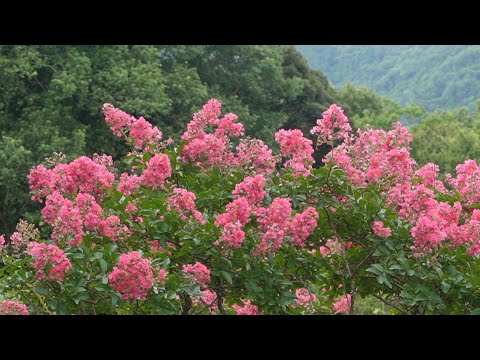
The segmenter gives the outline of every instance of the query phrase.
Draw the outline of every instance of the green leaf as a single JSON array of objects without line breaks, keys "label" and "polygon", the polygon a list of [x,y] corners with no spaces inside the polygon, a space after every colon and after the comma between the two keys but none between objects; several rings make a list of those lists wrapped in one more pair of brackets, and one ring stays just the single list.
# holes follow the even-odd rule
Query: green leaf
[{"label": "green leaf", "polygon": [[89,299],[89,293],[85,291],[86,292],[82,292],[75,294],[72,298],[72,300],[78,305],[80,301],[84,301]]},{"label": "green leaf", "polygon": [[233,281],[230,273],[226,272],[228,271],[221,270],[221,273],[224,278],[225,278],[228,283],[232,285]]},{"label": "green leaf", "polygon": [[105,274],[107,271],[107,266],[108,268],[107,262],[103,259],[99,259],[99,262],[102,274]]},{"label": "green leaf", "polygon": [[452,286],[447,283],[442,281],[441,284],[442,290],[444,293],[448,293],[448,292],[451,287]]},{"label": "green leaf", "polygon": [[470,312],[470,315],[480,315],[480,308],[477,308],[473,310]]},{"label": "green leaf", "polygon": [[46,296],[49,294],[48,290],[43,288],[37,287],[35,287],[34,290],[35,293]]}]

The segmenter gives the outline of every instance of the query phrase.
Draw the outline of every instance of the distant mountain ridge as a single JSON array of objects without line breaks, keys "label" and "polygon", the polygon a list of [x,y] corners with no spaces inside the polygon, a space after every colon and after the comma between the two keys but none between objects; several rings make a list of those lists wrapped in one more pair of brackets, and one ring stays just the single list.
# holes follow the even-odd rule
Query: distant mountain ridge
[{"label": "distant mountain ridge", "polygon": [[350,82],[354,85],[371,88],[381,95],[387,96],[403,105],[411,103],[417,103],[422,105],[430,112],[437,108],[448,109],[463,107],[476,108],[476,102],[480,97],[480,45],[298,45],[297,48],[304,54],[311,66],[322,71],[333,83],[337,87]]}]

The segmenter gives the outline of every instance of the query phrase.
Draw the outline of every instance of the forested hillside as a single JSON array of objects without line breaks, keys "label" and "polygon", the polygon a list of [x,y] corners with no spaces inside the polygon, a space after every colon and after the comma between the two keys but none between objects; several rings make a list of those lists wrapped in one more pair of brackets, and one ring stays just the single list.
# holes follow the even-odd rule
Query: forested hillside
[{"label": "forested hillside", "polygon": [[432,111],[438,108],[445,109],[451,109],[467,106],[471,109],[475,109],[475,102],[480,96],[480,46],[476,45],[302,45],[298,47],[313,67],[322,71],[337,87],[350,82],[354,85],[368,87],[381,94],[389,97],[403,105],[414,103],[423,105],[427,110]]}]

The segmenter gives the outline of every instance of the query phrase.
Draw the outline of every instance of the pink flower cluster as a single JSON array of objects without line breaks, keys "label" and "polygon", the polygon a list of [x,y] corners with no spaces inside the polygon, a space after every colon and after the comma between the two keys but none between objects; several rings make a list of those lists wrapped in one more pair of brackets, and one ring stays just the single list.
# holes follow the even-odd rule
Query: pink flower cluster
[{"label": "pink flower cluster", "polygon": [[327,257],[328,255],[341,254],[346,250],[346,246],[342,246],[342,243],[339,242],[338,239],[334,238],[330,239],[326,242],[325,246],[321,246],[319,249],[320,252],[323,257]]},{"label": "pink flower cluster", "polygon": [[69,195],[81,192],[89,194],[98,199],[102,198],[104,194],[104,190],[109,188],[113,185],[115,178],[114,174],[109,171],[105,165],[100,164],[85,156],[83,156],[67,164],[59,164],[51,169],[47,169],[42,163],[31,170],[28,177],[31,190],[35,193],[32,199],[42,202],[42,198],[46,197],[57,191],[62,195]]},{"label": "pink flower cluster", "polygon": [[335,314],[343,313],[345,314],[349,314],[351,305],[351,295],[347,293],[347,296],[342,298],[338,301],[333,304],[333,309]]},{"label": "pink flower cluster", "polygon": [[172,172],[169,157],[165,154],[156,154],[147,162],[147,168],[143,172],[140,178],[140,181],[144,186],[149,187],[156,189],[164,187],[165,180],[171,176]]},{"label": "pink flower cluster", "polygon": [[133,252],[121,254],[119,261],[118,266],[113,268],[113,271],[107,276],[113,288],[122,295],[122,299],[127,300],[144,300],[147,298],[148,292],[152,287],[155,282],[149,259],[143,259],[138,251],[131,251]]},{"label": "pink flower cluster", "polygon": [[305,177],[309,175],[313,164],[315,163],[312,155],[314,151],[312,141],[304,137],[302,131],[297,129],[293,130],[288,130],[280,129],[275,135],[275,141],[279,143],[281,152],[284,157],[291,158],[285,162],[284,167],[292,169],[295,177],[301,176]]},{"label": "pink flower cluster", "polygon": [[259,139],[248,139],[246,140],[242,139],[236,149],[236,156],[234,160],[233,166],[242,168],[247,171],[252,171],[257,174],[268,175],[274,171],[277,161],[272,154],[272,150]]},{"label": "pink flower cluster", "polygon": [[462,199],[463,203],[467,206],[480,202],[480,191],[477,190],[480,188],[480,168],[477,163],[473,160],[467,160],[462,164],[456,165],[456,171],[457,175],[454,179],[450,174],[447,174],[446,182],[452,186],[462,195]]},{"label": "pink flower cluster", "polygon": [[245,238],[245,233],[243,228],[250,220],[251,215],[265,214],[267,210],[260,206],[266,194],[265,187],[266,180],[263,175],[247,176],[242,182],[238,183],[232,193],[234,196],[234,200],[226,206],[226,213],[220,214],[215,221],[215,226],[223,227],[221,236],[219,241],[231,246],[238,248],[241,246]]},{"label": "pink flower cluster", "polygon": [[251,300],[247,300],[249,301],[242,301],[244,302],[244,306],[242,306],[235,304],[231,307],[236,311],[237,315],[261,315],[260,311],[259,311],[257,306],[251,304]]},{"label": "pink flower cluster", "polygon": [[352,130],[347,117],[344,113],[342,108],[333,103],[322,115],[322,119],[317,119],[317,126],[313,127],[310,134],[317,135],[317,141],[318,145],[327,144],[333,144],[333,140],[342,140],[348,137],[348,133]]},{"label": "pink flower cluster", "polygon": [[193,303],[198,304],[199,304],[203,307],[208,307],[210,312],[210,314],[215,314],[218,307],[217,302],[217,294],[208,289],[207,289],[205,290],[200,291],[201,295],[199,299],[195,298],[192,299]]},{"label": "pink flower cluster", "polygon": [[375,221],[374,224],[373,228],[374,234],[380,237],[386,238],[390,236],[391,234],[391,229],[388,227],[384,227],[384,225],[382,221]]},{"label": "pink flower cluster", "polygon": [[118,186],[118,190],[127,196],[133,195],[132,194],[132,193],[140,188],[142,182],[140,177],[134,174],[133,175],[129,175],[125,173],[121,173]]},{"label": "pink flower cluster", "polygon": [[[27,244],[27,240],[18,232],[14,232],[10,237],[10,242],[11,246],[15,249],[20,249],[22,246]],[[0,242],[1,244],[1,239]]]},{"label": "pink flower cluster", "polygon": [[413,169],[416,164],[414,160],[410,158],[410,149],[407,145],[412,141],[412,137],[409,131],[399,123],[395,123],[393,130],[389,131],[368,129],[364,131],[358,129],[356,138],[352,136],[345,138],[344,142],[329,153],[324,160],[326,162],[334,161],[339,168],[344,170],[351,181],[357,186],[366,186],[367,182],[372,183],[382,182],[393,183],[400,182],[410,177],[413,173]]},{"label": "pink flower cluster", "polygon": [[[182,139],[187,142],[182,152],[182,159],[186,162],[190,161],[201,167],[207,165],[228,166],[233,164],[234,155],[230,150],[230,137],[234,137],[242,136],[244,132],[243,124],[234,122],[238,119],[235,114],[230,113],[219,119],[221,112],[221,103],[216,99],[211,99],[204,105],[203,109],[194,114],[193,118],[187,126],[187,131],[182,135]],[[207,133],[209,125],[213,129],[215,129],[213,133]]]},{"label": "pink flower cluster", "polygon": [[297,305],[303,307],[307,308],[311,306],[313,303],[318,301],[316,295],[311,292],[306,288],[299,288],[298,290],[297,288],[295,295],[296,295],[296,299],[295,301]]},{"label": "pink flower cluster", "polygon": [[202,218],[202,213],[195,208],[195,201],[196,197],[194,193],[190,192],[185,189],[181,188],[174,188],[173,193],[167,200],[168,208],[169,211],[174,210],[179,213],[182,220],[187,220],[189,216],[193,216],[199,223],[204,224],[207,222]]},{"label": "pink flower cluster", "polygon": [[1,300],[0,303],[0,315],[29,315],[29,312],[27,306],[21,302],[9,300]]},{"label": "pink flower cluster", "polygon": [[130,115],[119,109],[115,108],[112,104],[107,103],[103,106],[102,110],[104,114],[106,122],[109,125],[112,132],[115,136],[119,137],[123,134],[132,139],[136,147],[141,148],[147,147],[148,145],[157,144],[161,141],[163,134],[157,127],[154,127],[142,117],[138,119]]},{"label": "pink flower cluster", "polygon": [[288,227],[287,231],[291,236],[290,241],[292,245],[297,246],[304,247],[307,239],[313,232],[317,225],[317,220],[319,217],[318,213],[316,209],[312,207],[309,207],[303,212],[295,215],[291,221]]},{"label": "pink flower cluster", "polygon": [[197,262],[194,264],[183,265],[183,271],[184,273],[192,276],[195,281],[198,285],[207,285],[210,281],[210,271],[204,264]]},{"label": "pink flower cluster", "polygon": [[59,241],[66,239],[70,239],[69,244],[77,247],[82,241],[86,231],[97,231],[100,235],[110,237],[113,242],[121,232],[121,226],[120,219],[115,215],[106,216],[102,209],[93,196],[86,193],[79,193],[75,199],[76,203],[64,197],[57,191],[47,197],[45,206],[41,211],[46,223],[53,226],[52,239]]},{"label": "pink flower cluster", "polygon": [[2,251],[5,245],[5,239],[4,235],[0,235],[0,252]]},{"label": "pink flower cluster", "polygon": [[167,273],[165,269],[160,269],[158,273],[157,279],[157,283],[162,286],[165,285],[166,280],[167,276]]},{"label": "pink flower cluster", "polygon": [[291,199],[289,198],[275,198],[270,205],[268,209],[264,208],[259,208],[257,211],[257,219],[260,229],[263,233],[262,240],[258,247],[257,251],[262,254],[268,251],[274,252],[281,247],[285,236],[289,230],[289,224],[292,212]]},{"label": "pink flower cluster", "polygon": [[28,245],[26,253],[32,256],[34,261],[32,265],[37,271],[36,274],[36,279],[40,281],[47,280],[63,282],[63,280],[66,274],[72,267],[72,265],[68,258],[65,254],[63,250],[54,245],[48,245],[44,243],[30,242]]},{"label": "pink flower cluster", "polygon": [[257,175],[253,177],[251,176],[246,177],[242,182],[238,183],[232,193],[236,199],[243,197],[245,198],[250,206],[257,206],[261,204],[266,195],[265,186],[266,180],[263,175]]}]

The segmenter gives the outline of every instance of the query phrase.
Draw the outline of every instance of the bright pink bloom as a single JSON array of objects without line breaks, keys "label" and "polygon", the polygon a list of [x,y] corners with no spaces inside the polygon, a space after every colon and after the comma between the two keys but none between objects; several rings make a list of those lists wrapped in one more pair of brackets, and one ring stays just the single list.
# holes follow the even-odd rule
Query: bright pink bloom
[{"label": "bright pink bloom", "polygon": [[335,104],[332,104],[322,115],[322,119],[317,119],[317,126],[313,127],[310,133],[318,136],[317,141],[318,145],[331,143],[335,140],[343,140],[348,136],[348,132],[352,130],[347,117],[343,112],[343,109]]},{"label": "bright pink bloom", "polygon": [[86,193],[95,196],[96,200],[104,197],[104,190],[112,186],[115,179],[114,174],[109,171],[104,164],[98,163],[98,154],[97,156],[97,162],[85,156],[80,157],[68,164],[59,164],[51,169],[46,169],[43,165],[39,165],[31,170],[29,176],[29,181],[30,187],[34,194],[33,199],[38,201],[58,190],[62,196],[79,193],[80,192]]},{"label": "bright pink bloom", "polygon": [[165,269],[160,269],[158,273],[157,279],[157,283],[162,286],[165,285],[166,277],[167,277],[167,273]]},{"label": "bright pink bloom", "polygon": [[294,175],[295,177],[302,176],[307,177],[310,173],[310,171],[314,162],[312,155],[314,151],[312,141],[304,137],[302,131],[297,129],[293,130],[288,130],[280,129],[275,135],[275,141],[279,143],[282,155],[285,157],[290,157],[291,159],[285,162],[284,167],[293,169]]},{"label": "bright pink bloom", "polygon": [[48,245],[44,243],[32,242],[28,244],[26,253],[33,257],[34,261],[32,265],[37,271],[36,274],[36,279],[40,281],[47,280],[63,282],[63,280],[66,274],[72,267],[72,265],[68,258],[65,254],[63,250],[54,245]]},{"label": "bright pink bloom", "polygon": [[113,268],[113,271],[108,276],[111,286],[118,292],[122,294],[122,299],[127,300],[144,300],[147,298],[148,292],[152,287],[154,283],[154,279],[153,272],[150,265],[150,261],[141,257],[140,253],[136,251],[131,251],[133,252],[121,254],[119,261],[118,266]]},{"label": "bright pink bloom", "polygon": [[201,223],[201,224],[205,224],[206,222],[203,218],[201,213],[195,209],[195,201],[196,197],[194,193],[190,192],[185,189],[181,188],[174,188],[172,196],[169,197],[167,201],[169,211],[174,210],[179,214],[182,220],[186,220],[188,217],[193,215],[195,219]]},{"label": "bright pink bloom", "polygon": [[391,229],[388,227],[384,227],[384,225],[382,221],[375,221],[374,223],[373,230],[375,234],[376,235],[380,237],[386,238],[390,236],[391,234]]},{"label": "bright pink bloom", "polygon": [[136,147],[142,148],[150,144],[159,143],[162,138],[162,132],[156,127],[152,127],[152,124],[147,121],[141,116],[139,119],[132,122],[130,126],[130,136],[134,141]]},{"label": "bright pink bloom", "polygon": [[342,244],[336,238],[330,239],[326,242],[325,246],[321,246],[319,250],[322,256],[325,257],[329,255],[340,254],[342,254],[345,249],[346,245],[342,248]]},{"label": "bright pink bloom", "polygon": [[318,300],[315,294],[311,293],[307,288],[300,288],[296,290],[296,304],[299,306],[307,308],[311,306],[312,304]]},{"label": "bright pink bloom", "polygon": [[204,265],[198,262],[194,264],[183,265],[183,272],[192,276],[199,285],[205,285],[209,283],[210,281],[210,270]]},{"label": "bright pink bloom", "polygon": [[140,178],[141,183],[146,186],[156,189],[164,187],[165,180],[171,176],[172,172],[169,157],[165,154],[155,154],[148,162],[147,167],[144,171]]},{"label": "bright pink bloom", "polygon": [[26,244],[27,244],[27,240],[24,239],[22,235],[18,232],[14,232],[10,237],[10,244],[11,244],[13,248],[18,249],[22,246]]},{"label": "bright pink bloom", "polygon": [[260,228],[264,233],[262,241],[259,245],[258,250],[261,254],[267,251],[276,251],[282,244],[289,225],[292,209],[289,198],[275,198],[270,205],[268,209],[260,208],[257,211],[257,220],[260,226]]},{"label": "bright pink bloom", "polygon": [[111,215],[101,222],[100,227],[100,233],[101,235],[109,237],[112,241],[115,241],[121,231],[121,222],[117,215]]},{"label": "bright pink bloom", "polygon": [[9,300],[1,300],[0,303],[0,315],[29,315],[29,312],[27,306],[21,302]]},{"label": "bright pink bloom", "polygon": [[221,234],[220,241],[224,242],[226,245],[238,248],[241,246],[244,241],[245,237],[245,233],[242,229],[242,225],[238,220],[234,222],[228,222],[224,227]]},{"label": "bright pink bloom", "polygon": [[340,300],[333,304],[333,309],[335,314],[343,313],[345,314],[349,314],[351,305],[351,295],[349,294],[348,293],[346,297],[342,297]]},{"label": "bright pink bloom", "polygon": [[5,245],[5,240],[4,235],[0,235],[0,252],[2,251]]},{"label": "bright pink bloom", "polygon": [[127,196],[130,196],[134,191],[139,189],[141,184],[141,179],[139,176],[135,175],[129,175],[125,173],[121,173],[118,186],[118,190]]},{"label": "bright pink bloom", "polygon": [[109,125],[111,130],[115,136],[119,137],[122,135],[122,131],[127,131],[132,123],[135,119],[134,117],[128,114],[121,110],[116,108],[112,104],[106,103],[103,106],[102,110],[104,114],[107,125]]},{"label": "bright pink bloom", "polygon": [[317,220],[319,216],[315,208],[309,206],[304,212],[296,214],[291,221],[288,228],[288,232],[291,236],[290,242],[295,246],[304,247],[307,239],[313,232],[317,225]]},{"label": "bright pink bloom", "polygon": [[232,192],[236,199],[243,197],[247,200],[248,204],[252,206],[260,204],[263,200],[266,194],[265,187],[265,177],[262,175],[257,175],[254,177],[250,176],[246,177],[243,181],[237,184],[235,188]]},{"label": "bright pink bloom", "polygon": [[242,306],[235,304],[231,307],[236,311],[237,315],[261,315],[260,311],[259,311],[257,306],[251,304],[251,300],[247,300],[249,301],[244,301],[244,306]]},{"label": "bright pink bloom", "polygon": [[256,139],[248,139],[246,140],[242,139],[236,149],[236,156],[234,160],[234,166],[242,168],[248,171],[253,171],[258,174],[267,175],[273,172],[277,161],[272,155],[272,151],[262,140]]}]

